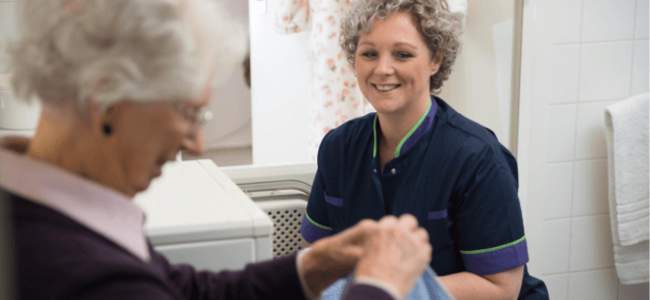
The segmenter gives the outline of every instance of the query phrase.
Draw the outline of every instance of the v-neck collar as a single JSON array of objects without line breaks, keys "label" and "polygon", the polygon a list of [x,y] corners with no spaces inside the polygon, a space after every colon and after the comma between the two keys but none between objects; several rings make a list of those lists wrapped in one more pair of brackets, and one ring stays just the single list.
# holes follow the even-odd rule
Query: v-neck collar
[{"label": "v-neck collar", "polygon": [[[401,154],[405,153],[417,143],[425,134],[432,127],[434,118],[437,111],[438,106],[435,100],[432,96],[427,108],[418,121],[402,139],[398,145],[395,152],[395,158],[399,157]],[[378,115],[376,113],[373,123],[374,146],[373,149],[373,158],[375,158],[377,154],[378,141],[377,132]]]}]

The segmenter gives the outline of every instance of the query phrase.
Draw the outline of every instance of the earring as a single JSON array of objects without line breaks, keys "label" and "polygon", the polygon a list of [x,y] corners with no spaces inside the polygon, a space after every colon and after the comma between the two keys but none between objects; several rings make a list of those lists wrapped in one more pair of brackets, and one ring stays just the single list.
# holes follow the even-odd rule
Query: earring
[{"label": "earring", "polygon": [[110,125],[105,123],[106,124],[103,124],[102,128],[103,132],[106,136],[110,136],[111,135],[113,130],[111,126]]}]

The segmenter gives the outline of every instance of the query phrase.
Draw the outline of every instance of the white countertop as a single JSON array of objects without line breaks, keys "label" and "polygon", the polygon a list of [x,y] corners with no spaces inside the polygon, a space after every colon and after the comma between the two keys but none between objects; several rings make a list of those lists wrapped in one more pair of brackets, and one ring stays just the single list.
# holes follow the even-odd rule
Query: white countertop
[{"label": "white countertop", "polygon": [[267,236],[272,233],[272,222],[264,212],[251,200],[210,160],[200,160],[169,163],[163,168],[163,176],[153,181],[148,190],[135,196],[135,202],[142,207],[146,214],[145,230],[153,244],[158,245],[178,243],[248,237]]}]

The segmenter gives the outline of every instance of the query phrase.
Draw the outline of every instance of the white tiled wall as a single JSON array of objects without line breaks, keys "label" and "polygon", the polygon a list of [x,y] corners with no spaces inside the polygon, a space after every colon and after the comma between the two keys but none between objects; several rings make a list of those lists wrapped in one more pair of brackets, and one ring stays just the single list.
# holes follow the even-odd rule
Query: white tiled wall
[{"label": "white tiled wall", "polygon": [[608,184],[607,175],[607,163],[606,159],[599,159],[595,160],[574,161],[574,180],[572,210],[572,216],[586,216],[598,214],[604,214],[608,213],[608,192],[607,188]]},{"label": "white tiled wall", "polygon": [[563,71],[550,78],[552,87],[549,91],[549,100],[551,104],[568,103],[574,103],[578,97],[578,90],[580,47],[574,44],[568,45],[559,45],[553,48],[552,59],[552,69]]},{"label": "white tiled wall", "polygon": [[[648,71],[647,67],[649,63],[648,58],[649,46],[648,48],[647,32],[645,40],[639,40],[635,41],[634,46],[634,53],[632,75],[632,94],[638,94],[648,90],[649,79],[648,75]],[[648,27],[648,23],[646,21],[646,27]]]},{"label": "white tiled wall", "polygon": [[545,202],[546,206],[544,211],[546,219],[554,219],[571,217],[572,211],[571,203],[573,191],[573,169],[574,167],[573,162],[567,162],[563,163],[559,163],[549,164],[546,171],[546,185],[555,187],[547,192]]},{"label": "white tiled wall", "polygon": [[587,159],[607,158],[607,151],[606,147],[594,147],[599,146],[606,145],[605,132],[605,127],[603,126],[604,114],[606,107],[618,101],[600,101],[598,102],[590,102],[578,104],[577,122],[576,133],[577,131],[575,153],[575,159],[580,160]]},{"label": "white tiled wall", "polygon": [[[648,284],[629,286],[620,285],[614,266],[608,199],[607,156],[604,122],[605,107],[636,94],[647,93],[649,88],[648,33],[648,0],[536,0],[535,43],[533,87],[533,116],[536,108],[544,109],[541,128],[532,132],[531,153],[541,153],[538,159],[541,163],[530,168],[544,172],[537,182],[530,183],[530,189],[544,193],[543,236],[540,240],[541,254],[541,262],[535,274],[543,279],[549,288],[551,299],[649,299]],[[546,137],[535,143],[535,132],[545,133]],[[531,154],[531,161],[536,160],[535,155]]]},{"label": "white tiled wall", "polygon": [[601,300],[617,299],[618,293],[617,275],[614,269],[608,268],[610,269],[605,269],[586,272],[577,272],[569,274],[569,280],[568,299],[578,299]]},{"label": "white tiled wall", "polygon": [[572,160],[574,156],[575,140],[576,135],[575,131],[577,104],[570,104],[568,105],[558,105],[550,107],[549,134],[548,144],[550,145],[547,154],[547,158],[549,162],[555,162]]},{"label": "white tiled wall", "polygon": [[[635,17],[635,10],[636,0],[585,0],[583,3],[582,20],[581,41],[586,42],[624,40],[630,39],[634,37]],[[576,15],[571,17],[580,17]]]},{"label": "white tiled wall", "polygon": [[632,63],[633,42],[629,41],[616,41],[612,42],[608,42],[586,43],[581,45],[579,89],[579,101],[610,100],[623,98],[628,96],[630,92],[631,69]]}]

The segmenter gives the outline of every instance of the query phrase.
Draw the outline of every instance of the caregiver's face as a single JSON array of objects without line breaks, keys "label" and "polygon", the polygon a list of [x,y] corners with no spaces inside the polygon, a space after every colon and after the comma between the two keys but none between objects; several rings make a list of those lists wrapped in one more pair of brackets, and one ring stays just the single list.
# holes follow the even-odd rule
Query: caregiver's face
[{"label": "caregiver's face", "polygon": [[[197,130],[195,121],[183,112],[170,101],[157,101],[159,102],[145,103],[121,102],[113,107],[115,118],[113,123],[114,133],[111,138],[111,146],[116,154],[116,164],[120,171],[124,190],[131,191],[132,195],[148,188],[151,180],[161,175],[161,168],[168,161],[173,160],[179,151],[184,150],[192,154],[198,155],[205,151],[203,136],[203,131],[199,126]],[[189,99],[179,103],[188,111],[198,111],[209,103],[211,96],[211,89],[206,89],[198,99]]]},{"label": "caregiver's face", "polygon": [[368,33],[360,36],[356,53],[355,68],[360,88],[363,94],[378,112],[383,113],[399,112],[419,100],[424,101],[429,101],[429,79],[438,69],[440,65],[432,60],[432,56],[410,14],[405,12],[395,12],[385,19],[374,19],[371,29]]}]

